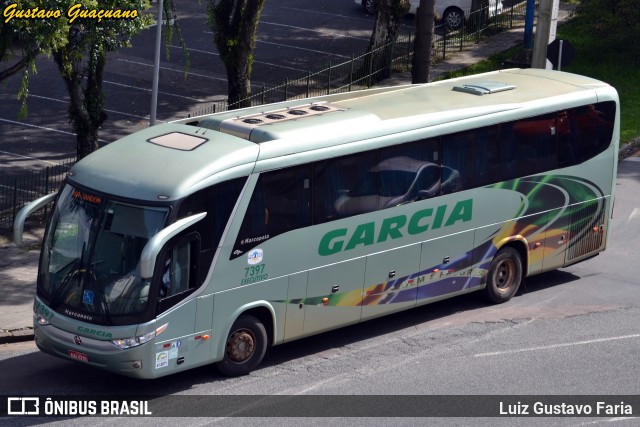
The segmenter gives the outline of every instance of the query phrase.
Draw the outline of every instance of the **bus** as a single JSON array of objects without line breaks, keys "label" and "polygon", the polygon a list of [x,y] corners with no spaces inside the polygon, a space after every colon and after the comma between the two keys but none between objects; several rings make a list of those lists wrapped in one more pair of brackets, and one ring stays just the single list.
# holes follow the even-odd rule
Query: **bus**
[{"label": "bus", "polygon": [[19,242],[27,213],[55,198],[42,245],[34,307],[35,343],[46,353],[132,377],[155,378],[211,363],[226,376],[244,375],[256,369],[271,346],[478,290],[492,303],[504,303],[515,295],[523,278],[583,261],[605,250],[612,215],[619,137],[619,102],[616,90],[604,82],[564,72],[533,69],[511,69],[419,85],[386,87],[288,101],[190,118],[149,127],[105,146],[73,165],[59,191],[29,204],[15,220],[15,238]]}]

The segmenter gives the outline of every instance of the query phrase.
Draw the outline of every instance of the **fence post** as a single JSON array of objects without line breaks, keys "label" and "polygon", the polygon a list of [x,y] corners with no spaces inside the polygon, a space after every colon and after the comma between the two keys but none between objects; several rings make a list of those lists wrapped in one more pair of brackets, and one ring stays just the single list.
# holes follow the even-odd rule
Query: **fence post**
[{"label": "fence post", "polygon": [[442,40],[443,42],[443,53],[442,58],[444,59],[446,56],[447,35],[447,30],[446,25],[445,23]]},{"label": "fence post", "polygon": [[309,68],[306,81],[306,97],[309,98],[310,96],[310,85],[311,71]]},{"label": "fence post", "polygon": [[331,72],[332,66],[330,61],[329,64],[327,71],[327,95],[330,94],[331,80]]},{"label": "fence post", "polygon": [[354,54],[352,54],[351,57],[350,67],[348,91],[351,92],[352,90],[353,77],[354,65]]},{"label": "fence post", "polygon": [[412,62],[411,55],[412,41],[411,36],[412,38],[412,33],[409,33],[409,35],[407,43],[407,53],[405,65],[406,66],[408,67]]},{"label": "fence post", "polygon": [[11,222],[10,227],[11,230],[13,230],[13,224],[15,220],[17,207],[17,178],[14,178],[13,193],[13,201],[12,205],[13,205]]},{"label": "fence post", "polygon": [[514,9],[514,5],[512,5],[510,11],[510,22],[509,27],[512,28],[513,28],[513,23]]},{"label": "fence post", "polygon": [[[45,172],[45,191],[44,193],[45,195],[49,193],[49,187],[50,171],[50,167],[46,167]],[[48,217],[48,205],[49,204],[45,205],[44,214],[44,220],[46,223],[46,221]]]},{"label": "fence post", "polygon": [[395,50],[395,38],[388,46],[390,50],[389,51],[388,71],[387,74],[388,77],[391,77],[393,68],[393,54]]},{"label": "fence post", "polygon": [[373,62],[373,61],[373,50],[369,52],[369,65],[367,87],[371,87],[372,85]]},{"label": "fence post", "polygon": [[289,80],[288,76],[285,80],[284,91],[284,101],[287,101],[288,97],[288,86]]}]

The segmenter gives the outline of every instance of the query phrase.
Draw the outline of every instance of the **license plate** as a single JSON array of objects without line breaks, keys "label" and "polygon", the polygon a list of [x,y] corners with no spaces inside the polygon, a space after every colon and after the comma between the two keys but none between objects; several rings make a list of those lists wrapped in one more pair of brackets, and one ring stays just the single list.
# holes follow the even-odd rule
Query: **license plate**
[{"label": "license plate", "polygon": [[72,350],[68,350],[68,354],[71,358],[84,362],[89,362],[88,357],[86,354],[82,353]]}]

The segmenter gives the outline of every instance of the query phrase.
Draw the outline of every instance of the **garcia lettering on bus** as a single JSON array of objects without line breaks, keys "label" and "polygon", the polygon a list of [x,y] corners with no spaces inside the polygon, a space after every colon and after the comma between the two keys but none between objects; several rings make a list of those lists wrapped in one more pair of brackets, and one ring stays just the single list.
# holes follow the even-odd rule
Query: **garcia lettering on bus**
[{"label": "garcia lettering on bus", "polygon": [[326,256],[353,249],[361,245],[367,246],[376,243],[381,243],[391,239],[401,238],[407,235],[415,235],[423,233],[430,229],[433,230],[454,225],[459,221],[466,222],[472,220],[473,199],[461,200],[448,212],[448,205],[440,205],[435,209],[429,208],[416,211],[411,217],[400,215],[384,219],[376,231],[376,222],[370,222],[358,225],[353,232],[346,228],[331,230],[322,237],[318,249],[318,255]]}]

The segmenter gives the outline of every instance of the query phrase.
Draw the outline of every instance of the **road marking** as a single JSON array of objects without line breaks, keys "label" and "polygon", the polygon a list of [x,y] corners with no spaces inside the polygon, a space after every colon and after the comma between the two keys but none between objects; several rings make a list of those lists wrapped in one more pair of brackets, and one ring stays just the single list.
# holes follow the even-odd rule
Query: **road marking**
[{"label": "road marking", "polygon": [[[149,116],[143,117],[145,116],[140,116],[122,112],[116,110],[104,109],[104,111],[111,113],[127,116],[140,119],[149,120]],[[38,95],[30,94],[29,93],[29,97],[44,99],[49,101],[65,103],[68,103],[68,100],[62,99],[57,99]]]},{"label": "road marking", "polygon": [[474,354],[473,357],[484,357],[519,353],[552,349],[558,348],[575,346],[592,344],[612,341],[629,339],[640,338],[640,334],[635,334],[629,335],[615,337],[605,338],[569,343],[557,344],[545,346],[524,348],[518,349],[494,352]]},{"label": "road marking", "polygon": [[[0,118],[0,122],[4,122],[16,125],[20,125],[22,126],[35,128],[50,131],[60,133],[68,135],[76,136],[76,133],[65,131],[55,129],[47,127],[21,122]],[[101,140],[103,139],[98,139],[99,142],[109,143],[112,141]]]},{"label": "road marking", "polygon": [[280,7],[280,9],[295,11],[303,12],[306,14],[315,14],[326,15],[334,17],[342,18],[346,19],[350,21],[360,21],[365,22],[372,23],[374,18],[372,15],[370,19],[362,18],[356,18],[352,16],[316,11],[298,8],[286,7]]},{"label": "road marking", "polygon": [[[159,91],[158,93],[162,95],[182,98],[199,102],[204,103],[209,101],[191,97],[167,92]],[[149,89],[120,83],[104,80],[104,83],[107,83],[113,85],[125,87],[134,89],[148,92],[152,92],[152,89]]]},{"label": "road marking", "polygon": [[[196,73],[189,71],[188,74],[193,76],[205,78],[215,80],[227,82],[227,78],[222,78],[210,76],[205,75]],[[141,62],[123,59],[119,58],[118,61],[119,61],[141,65],[152,68],[154,64],[149,64]],[[167,67],[160,66],[159,68],[165,70],[179,73],[184,74],[184,70],[182,69],[179,70]]]},{"label": "road marking", "polygon": [[[280,65],[261,61],[254,60],[253,63],[256,64],[261,64],[274,67],[286,69],[299,72],[305,72],[306,70],[301,69],[297,68]],[[210,55],[219,56],[219,53],[192,48],[185,48],[189,51],[206,54]],[[169,47],[179,49],[184,49],[180,46],[174,45],[169,45]],[[213,34],[214,33],[204,31],[207,33]],[[283,46],[285,45],[280,45]]]},{"label": "road marking", "polygon": [[27,159],[31,160],[35,160],[40,162],[47,163],[55,166],[60,164],[58,163],[40,159],[33,157],[5,151],[0,150],[0,154],[10,155],[13,156]]},{"label": "road marking", "polygon": [[349,38],[360,40],[368,41],[371,37],[359,37],[336,33],[331,32],[321,29],[318,30],[294,26],[285,24],[281,24],[265,21],[260,21],[260,24],[263,24],[277,26],[299,30],[324,34],[338,37]]},{"label": "road marking", "polygon": [[640,208],[635,208],[630,215],[628,219],[629,220],[633,219],[640,218]]},{"label": "road marking", "polygon": [[284,44],[265,41],[257,40],[257,44],[258,43],[273,45],[290,49],[295,49],[309,52],[313,53],[317,53],[327,55],[348,59],[352,58],[349,56],[330,52],[311,49],[305,48],[289,45]]}]

